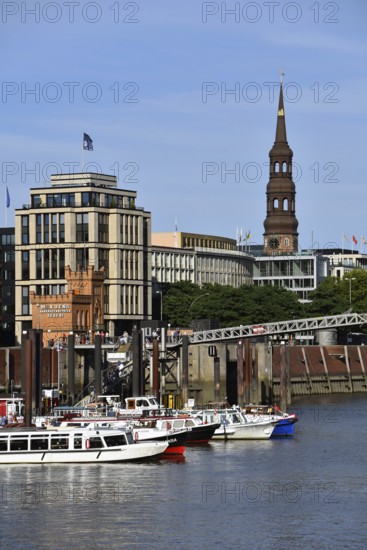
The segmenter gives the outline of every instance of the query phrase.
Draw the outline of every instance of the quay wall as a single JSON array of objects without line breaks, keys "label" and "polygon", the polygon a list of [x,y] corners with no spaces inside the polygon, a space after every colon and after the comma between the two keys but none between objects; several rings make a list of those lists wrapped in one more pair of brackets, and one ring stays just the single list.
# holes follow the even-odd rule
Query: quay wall
[{"label": "quay wall", "polygon": [[[211,401],[227,401],[240,404],[248,400],[254,403],[265,403],[280,399],[280,345],[268,346],[265,342],[253,341],[248,343],[227,342],[215,344],[216,357],[209,356],[209,344],[188,345],[188,399],[195,399],[195,404],[202,404]],[[367,392],[367,346],[360,345],[286,346],[287,377],[289,402],[293,396],[312,394]],[[41,348],[41,388],[60,387],[67,390],[68,380],[67,355],[66,350],[59,352],[55,349]],[[0,393],[20,392],[22,375],[21,366],[21,347],[0,348]],[[75,353],[75,386],[77,394],[94,379],[94,349],[77,349]],[[174,394],[178,395],[182,389],[179,372],[180,355],[182,351],[177,346],[177,365],[173,364],[173,372],[179,382],[166,385],[163,391],[167,395]],[[152,393],[148,382],[145,387],[146,393]],[[217,379],[215,387],[215,367]]]}]

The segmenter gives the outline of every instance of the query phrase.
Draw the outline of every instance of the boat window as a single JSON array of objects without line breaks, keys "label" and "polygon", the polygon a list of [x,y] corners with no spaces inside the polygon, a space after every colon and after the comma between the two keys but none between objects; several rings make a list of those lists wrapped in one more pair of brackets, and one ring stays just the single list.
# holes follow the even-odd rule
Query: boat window
[{"label": "boat window", "polygon": [[44,437],[40,438],[31,437],[31,450],[47,450],[48,448],[49,443],[49,439],[48,437]]},{"label": "boat window", "polygon": [[10,440],[10,449],[11,451],[28,450],[28,439],[19,439],[13,436],[12,436]]},{"label": "boat window", "polygon": [[82,434],[75,434],[74,437],[74,449],[82,449]]},{"label": "boat window", "polygon": [[[184,426],[184,420],[175,420],[174,423],[174,427],[177,428],[183,428]],[[167,427],[164,428],[167,429]]]},{"label": "boat window", "polygon": [[7,451],[7,439],[0,439],[0,451]]},{"label": "boat window", "polygon": [[125,445],[127,444],[125,434],[121,433],[121,434],[109,436],[104,436],[105,444],[106,442],[107,447],[112,447]]},{"label": "boat window", "polygon": [[126,437],[128,444],[130,444],[134,443],[133,435],[132,432],[126,432]]},{"label": "boat window", "polygon": [[68,449],[68,438],[66,437],[52,436],[51,439],[51,449]]},{"label": "boat window", "polygon": [[89,448],[93,448],[94,449],[99,448],[103,448],[103,443],[101,437],[94,436],[89,438]]},{"label": "boat window", "polygon": [[186,427],[189,427],[196,426],[196,425],[194,421],[190,419],[187,419],[186,422]]}]

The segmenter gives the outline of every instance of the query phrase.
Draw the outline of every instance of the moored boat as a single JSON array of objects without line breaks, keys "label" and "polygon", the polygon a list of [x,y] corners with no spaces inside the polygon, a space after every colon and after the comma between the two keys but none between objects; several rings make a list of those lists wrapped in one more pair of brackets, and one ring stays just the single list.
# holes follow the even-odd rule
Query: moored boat
[{"label": "moored boat", "polygon": [[127,430],[106,428],[98,428],[84,427],[56,429],[50,429],[24,428],[2,429],[0,433],[0,464],[34,464],[57,463],[90,463],[134,461],[160,457],[169,444],[165,441],[136,443],[131,432]]},{"label": "moored boat", "polygon": [[254,417],[264,419],[270,419],[277,420],[277,423],[272,434],[272,437],[277,436],[293,436],[295,429],[295,424],[298,420],[297,414],[290,414],[282,412],[276,407],[260,405],[249,405],[241,409],[246,417]]},{"label": "moored boat", "polygon": [[189,433],[187,429],[175,430],[171,429],[159,428],[155,426],[149,426],[143,422],[133,426],[133,433],[135,441],[139,442],[150,441],[165,441],[169,443],[163,454],[166,455],[183,455],[185,451],[187,438]]},{"label": "moored boat", "polygon": [[213,437],[215,432],[220,426],[220,421],[211,421],[203,422],[199,417],[179,417],[162,418],[156,419],[157,425],[163,428],[171,427],[174,430],[188,429],[187,440],[187,444],[204,444],[209,442]]},{"label": "moored boat", "polygon": [[66,427],[71,428],[86,427],[90,426],[96,429],[104,428],[123,429],[128,429],[132,431],[133,437],[135,442],[158,441],[166,442],[168,445],[163,454],[184,454],[187,435],[189,433],[185,428],[178,431],[164,428],[158,428],[154,420],[142,419],[116,419],[105,417],[99,418],[81,419],[76,418],[65,421],[47,422],[45,428],[52,429],[56,429],[60,430]]},{"label": "moored boat", "polygon": [[247,418],[238,407],[233,407],[217,410],[205,410],[200,414],[205,418],[216,419],[220,422],[220,426],[214,433],[213,439],[238,440],[249,440],[253,439],[260,440],[265,440],[270,438],[277,424],[278,420]]}]

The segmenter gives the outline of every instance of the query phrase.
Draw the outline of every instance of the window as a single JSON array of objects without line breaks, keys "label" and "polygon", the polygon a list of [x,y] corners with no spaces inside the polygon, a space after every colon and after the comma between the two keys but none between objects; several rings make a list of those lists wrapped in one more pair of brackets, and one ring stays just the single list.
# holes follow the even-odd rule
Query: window
[{"label": "window", "polygon": [[26,438],[18,439],[19,436],[12,436],[10,440],[10,451],[19,451],[28,450],[28,439]]},{"label": "window", "polygon": [[49,439],[48,437],[37,438],[35,437],[31,437],[31,450],[46,450],[48,449],[48,445]]},{"label": "window", "polygon": [[64,243],[65,241],[65,214],[60,214],[59,217],[59,241],[60,243]]},{"label": "window", "polygon": [[82,449],[82,434],[75,434],[74,437],[74,449]]},{"label": "window", "polygon": [[57,436],[52,436],[51,439],[51,449],[68,449],[68,437],[62,436],[61,437]]},{"label": "window", "polygon": [[49,226],[50,222],[50,218],[49,214],[46,214],[45,213],[43,223],[44,221],[43,230],[43,241],[44,243],[48,243],[50,242],[50,238],[49,231],[50,230]]},{"label": "window", "polygon": [[98,239],[99,243],[108,243],[109,241],[108,224],[108,215],[106,214],[98,214]]},{"label": "window", "polygon": [[103,445],[101,437],[99,437],[93,436],[95,437],[90,437],[89,442],[89,448],[103,448]]},{"label": "window", "polygon": [[22,315],[29,315],[29,303],[28,298],[22,297]]},{"label": "window", "polygon": [[87,243],[89,239],[89,235],[88,228],[89,218],[88,213],[80,213],[78,214],[77,215],[76,236],[76,238],[77,242],[82,243]]},{"label": "window", "polygon": [[126,445],[126,441],[125,434],[118,434],[120,435],[105,436],[104,439],[107,446],[108,447],[112,447]]},{"label": "window", "polygon": [[28,280],[30,275],[29,269],[30,271],[29,258],[29,251],[23,251],[22,254],[22,279],[24,280]]},{"label": "window", "polygon": [[27,216],[21,216],[22,226],[21,235],[22,233],[21,239],[22,237],[22,244],[28,244],[29,242],[29,217]]}]

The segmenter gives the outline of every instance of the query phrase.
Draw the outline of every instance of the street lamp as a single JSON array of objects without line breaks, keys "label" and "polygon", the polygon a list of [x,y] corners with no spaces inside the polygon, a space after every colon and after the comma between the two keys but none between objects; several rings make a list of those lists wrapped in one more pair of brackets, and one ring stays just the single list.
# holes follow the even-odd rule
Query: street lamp
[{"label": "street lamp", "polygon": [[162,322],[163,316],[163,297],[162,290],[159,290],[154,293],[159,294],[160,294],[160,319]]},{"label": "street lamp", "polygon": [[352,300],[352,281],[356,279],[353,277],[352,277],[348,279],[349,283],[349,303],[351,306]]},{"label": "street lamp", "polygon": [[205,293],[201,295],[200,295],[193,300],[190,305],[188,309],[189,312],[194,303],[200,299],[205,296],[209,296],[209,293]]}]

